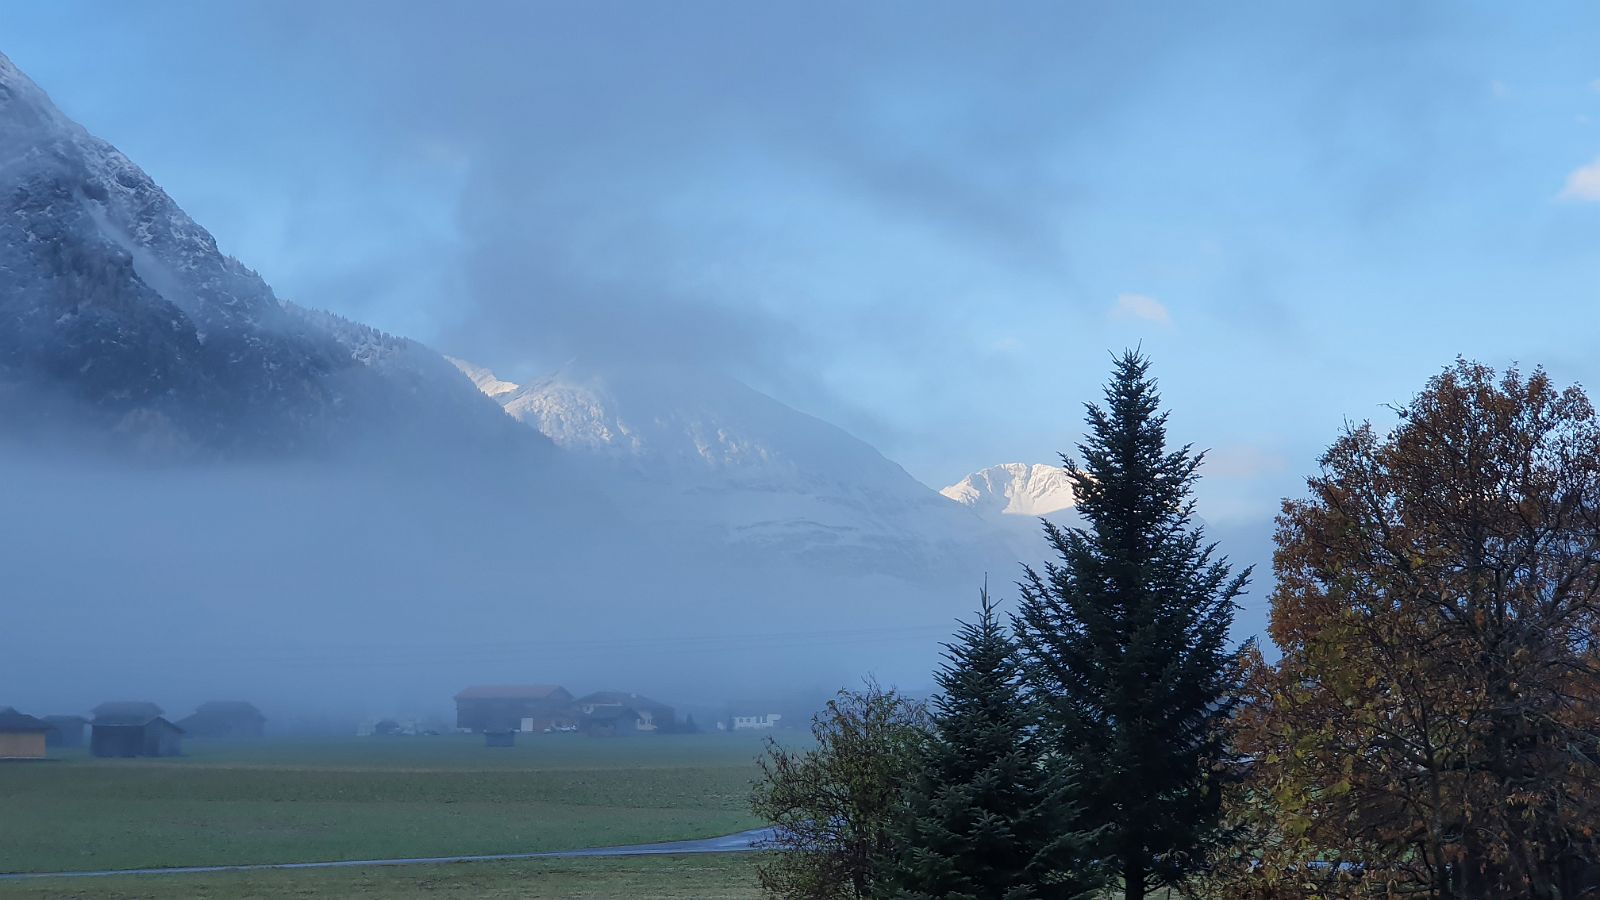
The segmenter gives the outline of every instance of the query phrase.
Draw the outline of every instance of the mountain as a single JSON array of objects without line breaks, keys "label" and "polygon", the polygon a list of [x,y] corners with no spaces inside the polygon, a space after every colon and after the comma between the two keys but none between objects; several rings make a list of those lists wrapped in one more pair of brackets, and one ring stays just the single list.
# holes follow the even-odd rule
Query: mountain
[{"label": "mountain", "polygon": [[767,548],[785,557],[921,577],[953,560],[983,556],[996,543],[979,517],[948,503],[866,443],[731,379],[685,367],[570,366],[524,386],[371,327],[282,301],[259,275],[220,251],[214,239],[127,157],[65,116],[28,77],[0,55],[0,185],[7,199],[0,227],[0,406],[14,438],[23,426],[69,426],[119,447],[130,446],[162,455],[267,456],[360,445],[392,454],[424,443],[456,447],[522,443],[544,464],[557,445],[584,470],[567,481],[705,548]]},{"label": "mountain", "polygon": [[593,479],[635,517],[720,546],[779,553],[791,559],[922,579],[949,568],[977,578],[992,559],[1007,563],[1014,558],[997,531],[969,511],[948,502],[869,445],[829,423],[800,412],[733,379],[688,367],[611,365],[601,368],[576,363],[524,385],[512,385],[484,368],[457,360],[455,364],[514,418],[535,429],[597,473]]},{"label": "mountain", "polygon": [[1016,559],[1031,565],[1041,565],[1050,555],[1048,545],[1042,536],[1038,518],[1047,518],[1061,526],[1077,526],[1083,524],[1074,507],[1075,500],[1070,480],[1063,468],[1042,464],[1008,463],[989,467],[969,475],[940,491],[944,498],[970,510],[1005,535]]},{"label": "mountain", "polygon": [[[554,679],[672,692],[733,684],[753,692],[806,679],[836,686],[869,671],[887,678],[928,672],[953,619],[970,608],[985,572],[1008,573],[1016,564],[1002,529],[923,485],[861,440],[734,381],[687,367],[573,366],[527,384],[513,384],[412,341],[280,299],[261,277],[231,257],[131,160],[63,115],[37,86],[0,55],[0,482],[7,490],[0,559],[7,595],[22,598],[5,620],[15,648],[0,656],[0,681],[75,705],[106,685],[136,680],[142,692],[181,697],[191,690],[278,698],[445,697],[462,683]],[[183,645],[181,667],[149,647]],[[51,667],[74,672],[74,679],[39,679]]]},{"label": "mountain", "polygon": [[985,516],[1007,515],[1041,517],[1071,509],[1075,503],[1072,485],[1065,470],[1060,467],[1042,464],[1008,463],[982,469],[941,490],[942,495]]},{"label": "mountain", "polygon": [[0,411],[15,429],[83,426],[120,444],[170,453],[209,451],[244,454],[320,448],[372,429],[437,434],[437,420],[486,434],[505,427],[498,416],[442,358],[408,341],[281,302],[258,274],[218,250],[215,240],[127,157],[62,114],[38,86],[0,54],[0,188],[6,197],[0,223],[0,271],[7,289],[0,296]]}]

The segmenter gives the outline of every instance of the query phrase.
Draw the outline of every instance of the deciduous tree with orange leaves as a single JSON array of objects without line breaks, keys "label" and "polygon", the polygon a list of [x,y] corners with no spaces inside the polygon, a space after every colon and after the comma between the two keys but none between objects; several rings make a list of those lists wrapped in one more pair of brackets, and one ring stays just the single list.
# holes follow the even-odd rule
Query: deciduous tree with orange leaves
[{"label": "deciduous tree with orange leaves", "polygon": [[1526,377],[1458,359],[1401,410],[1396,428],[1382,436],[1369,424],[1348,428],[1324,455],[1307,499],[1286,501],[1278,522],[1270,633],[1283,655],[1277,664],[1253,664],[1249,698],[1237,717],[1239,750],[1251,760],[1251,775],[1234,797],[1233,814],[1256,829],[1250,846],[1241,849],[1235,896],[1313,896],[1423,896],[1443,898],[1567,898],[1600,896],[1600,656],[1600,423],[1580,388],[1558,389],[1541,369]]}]

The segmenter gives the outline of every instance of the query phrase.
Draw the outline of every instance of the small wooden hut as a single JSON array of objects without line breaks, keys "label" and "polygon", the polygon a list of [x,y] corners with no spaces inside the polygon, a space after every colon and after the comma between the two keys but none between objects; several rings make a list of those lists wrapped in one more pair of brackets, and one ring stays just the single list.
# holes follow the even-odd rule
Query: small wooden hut
[{"label": "small wooden hut", "polygon": [[2,707],[0,711],[0,760],[35,759],[45,759],[47,750],[47,735],[51,729],[50,725],[38,718],[21,713],[10,707]]},{"label": "small wooden hut", "polygon": [[165,757],[181,755],[181,739],[183,730],[163,717],[163,711],[155,703],[120,701],[104,703],[94,709],[94,718],[91,722],[90,750],[95,757]]}]

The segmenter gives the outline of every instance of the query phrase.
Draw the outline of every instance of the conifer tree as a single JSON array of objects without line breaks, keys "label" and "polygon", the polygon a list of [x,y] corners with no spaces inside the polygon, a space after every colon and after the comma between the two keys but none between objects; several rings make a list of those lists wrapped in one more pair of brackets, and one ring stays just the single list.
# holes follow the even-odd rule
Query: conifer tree
[{"label": "conifer tree", "polygon": [[901,898],[972,898],[976,900],[1021,900],[1088,897],[1104,883],[1087,854],[1091,837],[1075,831],[1070,785],[1045,767],[1028,702],[1022,691],[1015,644],[1000,621],[985,588],[976,622],[962,624],[953,642],[945,645],[947,664],[935,675],[941,692],[933,701],[932,732],[923,745],[920,773],[908,796],[893,842],[895,857],[887,866],[885,896]]},{"label": "conifer tree", "polygon": [[1168,450],[1165,417],[1146,356],[1130,350],[1118,358],[1101,406],[1087,404],[1088,436],[1077,448],[1083,466],[1063,455],[1086,527],[1067,529],[1045,522],[1045,533],[1058,558],[1041,573],[1026,570],[1016,625],[1026,680],[1040,703],[1055,757],[1076,781],[1086,823],[1104,826],[1098,854],[1119,873],[1126,900],[1140,900],[1153,888],[1181,884],[1202,868],[1219,835],[1221,786],[1217,773],[1226,753],[1225,728],[1238,696],[1239,656],[1227,646],[1236,600],[1247,584],[1249,569],[1234,575],[1196,523],[1191,495],[1203,457],[1188,445]]}]

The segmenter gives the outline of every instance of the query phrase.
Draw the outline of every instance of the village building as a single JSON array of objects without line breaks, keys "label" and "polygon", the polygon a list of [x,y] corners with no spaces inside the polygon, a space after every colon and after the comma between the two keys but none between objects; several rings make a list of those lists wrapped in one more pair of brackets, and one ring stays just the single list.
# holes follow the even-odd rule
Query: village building
[{"label": "village building", "polygon": [[43,717],[43,721],[52,728],[46,737],[48,747],[75,748],[84,746],[86,730],[89,720],[83,716],[71,715],[52,715]]},{"label": "village building", "polygon": [[0,707],[0,760],[45,759],[47,751],[47,735],[52,727],[39,718],[21,713],[10,707]]},{"label": "village building", "polygon": [[505,731],[520,731],[526,733],[540,733],[548,730],[568,728],[577,721],[572,706],[574,697],[561,686],[545,684],[523,685],[479,685],[466,688],[455,696],[458,728],[474,732]]},{"label": "village building", "polygon": [[195,713],[181,720],[177,724],[188,736],[198,738],[249,739],[262,738],[264,731],[265,716],[252,704],[244,701],[211,701],[201,705]]},{"label": "village building", "polygon": [[615,737],[628,736],[645,733],[641,728],[639,713],[630,708],[610,706],[596,707],[593,712],[580,715],[579,725],[582,732],[591,737]]},{"label": "village building", "polygon": [[776,727],[778,722],[783,717],[779,713],[766,713],[761,715],[737,716],[731,717],[731,728],[736,731],[743,730],[768,730]]},{"label": "village building", "polygon": [[585,731],[595,733],[593,725],[603,722],[603,727],[612,729],[611,733],[628,732],[651,733],[667,733],[676,730],[675,711],[672,707],[638,694],[613,691],[601,691],[581,697],[574,703]]},{"label": "village building", "polygon": [[120,701],[104,703],[94,709],[91,724],[90,752],[97,757],[164,757],[181,755],[181,739],[183,730],[163,717],[163,710],[152,702]]}]

